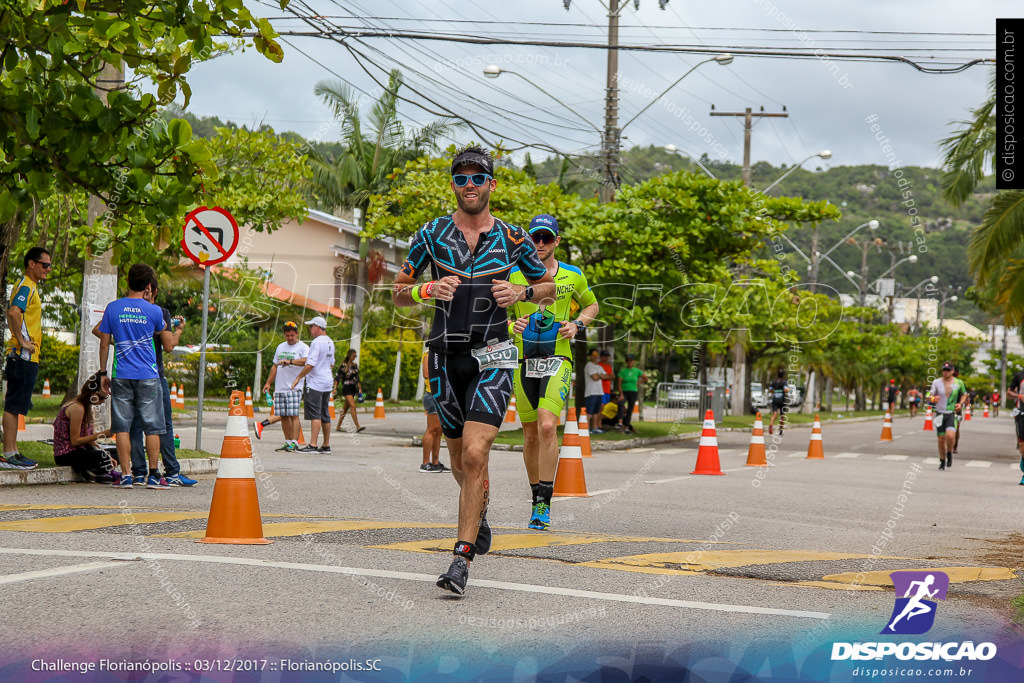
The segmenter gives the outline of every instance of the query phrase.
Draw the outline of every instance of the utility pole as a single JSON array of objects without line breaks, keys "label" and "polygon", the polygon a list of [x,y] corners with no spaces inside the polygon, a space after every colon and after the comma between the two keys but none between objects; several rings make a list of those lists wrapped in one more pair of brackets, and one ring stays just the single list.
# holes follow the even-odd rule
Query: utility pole
[{"label": "utility pole", "polygon": [[600,202],[607,203],[614,201],[619,180],[618,176],[620,132],[618,128],[618,91],[617,86],[619,17],[628,0],[609,0],[608,11],[608,38],[605,107],[605,127],[602,147],[604,172],[602,185],[600,189]]},{"label": "utility pole", "polygon": [[[746,369],[745,331],[739,331],[732,347],[733,365],[732,404],[739,407],[737,414],[745,414],[747,406],[746,398],[747,394]],[[762,107],[760,112],[754,113],[751,107],[747,107],[743,112],[716,112],[712,104],[711,116],[728,116],[743,117],[744,123],[743,180],[745,186],[751,187],[751,163],[750,159],[751,137],[754,117],[788,117],[788,113],[770,113],[764,112]]]},{"label": "utility pole", "polygon": [[[113,251],[108,248],[103,254],[92,254],[84,263],[79,332],[78,337],[80,346],[77,381],[78,385],[99,368],[99,340],[91,333],[107,304],[117,298],[117,267],[112,264]],[[104,64],[98,79],[97,95],[106,103],[106,93],[123,88],[124,72],[110,64]],[[108,209],[101,198],[91,194],[88,203],[87,219],[90,225],[101,219]],[[93,413],[98,430],[109,426],[109,402],[94,406]]]},{"label": "utility pole", "polygon": [[751,107],[747,107],[743,112],[716,112],[712,104],[711,116],[724,116],[743,117],[744,121],[744,142],[743,165],[743,184],[749,187],[751,184],[751,164],[750,160],[751,140],[751,136],[754,118],[771,117],[788,117],[788,112],[775,113],[763,112],[763,106],[759,112],[753,112]]}]

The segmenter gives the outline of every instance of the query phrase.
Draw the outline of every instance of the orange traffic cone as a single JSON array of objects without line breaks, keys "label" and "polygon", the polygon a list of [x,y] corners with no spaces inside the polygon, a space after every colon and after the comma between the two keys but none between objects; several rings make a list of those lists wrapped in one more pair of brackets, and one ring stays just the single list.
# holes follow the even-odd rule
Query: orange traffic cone
[{"label": "orange traffic cone", "polygon": [[932,407],[929,405],[927,409],[923,431],[934,431],[933,422]]},{"label": "orange traffic cone", "polygon": [[254,419],[254,414],[251,390],[251,387],[247,387],[245,392],[244,409],[245,416],[251,419]]},{"label": "orange traffic cone", "polygon": [[45,378],[42,394],[42,398],[47,398],[51,397],[51,390],[49,380]]},{"label": "orange traffic cone", "polygon": [[504,422],[509,423],[514,423],[516,420],[517,408],[515,395],[513,394],[511,398],[507,407],[506,414],[504,418]]},{"label": "orange traffic cone", "polygon": [[172,410],[177,407],[177,384],[173,383],[171,387],[170,392]]},{"label": "orange traffic cone", "polygon": [[303,435],[302,424],[300,420],[299,425],[299,429],[298,434],[297,443],[301,445],[305,445],[306,443],[304,439],[304,433]]},{"label": "orange traffic cone", "polygon": [[638,399],[634,404],[632,412],[633,417],[639,421],[640,415],[640,400]]},{"label": "orange traffic cone", "polygon": [[748,451],[748,458],[745,466],[768,466],[765,447],[762,416],[760,412],[757,412],[752,432],[751,440]]},{"label": "orange traffic cone", "polygon": [[570,406],[568,412],[566,424],[563,436],[563,443],[559,453],[559,459],[553,486],[553,496],[560,497],[589,497],[586,488],[581,452],[578,436],[578,425],[574,408]]},{"label": "orange traffic cone", "polygon": [[25,423],[25,416],[18,414],[18,432],[23,432],[27,431]]},{"label": "orange traffic cone", "polygon": [[809,445],[807,459],[824,459],[823,446],[820,421],[819,417],[816,413]]},{"label": "orange traffic cone", "polygon": [[584,406],[580,412],[578,422],[577,420],[579,444],[581,449],[582,457],[592,457],[591,443],[588,422],[588,417]]},{"label": "orange traffic cone", "polygon": [[262,525],[252,452],[242,392],[233,390],[229,405],[229,412],[215,487],[205,537],[197,542],[229,544],[268,544],[273,542],[263,537]]},{"label": "orange traffic cone", "polygon": [[177,391],[177,395],[175,405],[176,409],[183,410],[185,407],[185,397],[184,392],[183,385],[179,385]]},{"label": "orange traffic cone", "polygon": [[335,396],[333,392],[332,392],[329,404],[329,415],[332,421],[337,418],[336,417],[335,400]]},{"label": "orange traffic cone", "polygon": [[888,411],[885,413],[882,431],[880,439],[882,441],[892,441],[891,416]]},{"label": "orange traffic cone", "polygon": [[704,418],[703,429],[699,445],[696,467],[691,475],[724,475],[720,467],[719,453],[713,411],[707,410]]},{"label": "orange traffic cone", "polygon": [[985,418],[989,418],[989,410],[987,402],[984,407],[983,416],[981,417]]},{"label": "orange traffic cone", "polygon": [[373,419],[386,419],[382,389],[379,386],[376,398],[374,413]]},{"label": "orange traffic cone", "polygon": [[969,421],[972,419],[971,414],[971,406],[967,405],[965,410],[965,414],[964,421]]}]

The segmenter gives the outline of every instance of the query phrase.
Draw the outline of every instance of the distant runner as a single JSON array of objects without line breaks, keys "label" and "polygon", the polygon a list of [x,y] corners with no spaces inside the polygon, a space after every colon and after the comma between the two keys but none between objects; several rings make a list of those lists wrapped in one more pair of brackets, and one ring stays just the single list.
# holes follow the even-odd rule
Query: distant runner
[{"label": "distant runner", "polygon": [[934,424],[937,433],[940,464],[938,470],[944,470],[952,465],[952,459],[956,425],[956,415],[955,411],[962,407],[967,398],[962,381],[952,376],[956,366],[949,362],[945,362],[942,367],[942,377],[934,380],[930,388],[931,401],[935,408],[936,414]]},{"label": "distant runner", "polygon": [[788,386],[785,370],[780,369],[777,374],[777,379],[773,380],[769,385],[769,394],[771,398],[771,415],[769,427],[769,434],[774,434],[773,429],[777,414],[779,418],[779,436],[783,435],[785,417],[784,413],[787,402]]}]

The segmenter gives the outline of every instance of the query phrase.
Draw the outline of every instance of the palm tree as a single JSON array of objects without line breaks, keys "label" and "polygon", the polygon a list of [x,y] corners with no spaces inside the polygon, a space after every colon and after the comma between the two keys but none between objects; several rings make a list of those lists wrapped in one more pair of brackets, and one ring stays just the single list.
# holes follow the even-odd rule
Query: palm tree
[{"label": "palm tree", "polygon": [[[402,84],[402,75],[397,69],[390,72],[388,88],[372,106],[366,119],[369,128],[364,131],[359,109],[359,99],[350,87],[339,81],[319,81],[313,90],[333,111],[335,118],[341,122],[341,135],[345,148],[336,159],[330,159],[314,152],[311,156],[313,176],[308,189],[314,205],[332,212],[341,207],[359,209],[357,223],[361,232],[371,197],[386,192],[392,183],[393,171],[408,161],[438,149],[437,140],[459,126],[449,121],[436,121],[408,132],[398,117],[398,92]],[[359,350],[366,291],[368,290],[367,271],[368,240],[360,234],[356,295],[354,303],[351,348]]]},{"label": "palm tree", "polygon": [[[969,267],[975,278],[979,293],[990,297],[994,307],[1002,311],[1007,324],[1024,324],[1024,191],[1010,190],[996,193],[979,226],[973,232],[968,250]],[[971,120],[958,122],[962,128],[940,142],[945,155],[943,185],[945,198],[956,206],[965,202],[984,178],[986,170],[992,170],[996,152],[996,82],[994,71],[990,80],[990,96],[981,106],[971,112]]]}]

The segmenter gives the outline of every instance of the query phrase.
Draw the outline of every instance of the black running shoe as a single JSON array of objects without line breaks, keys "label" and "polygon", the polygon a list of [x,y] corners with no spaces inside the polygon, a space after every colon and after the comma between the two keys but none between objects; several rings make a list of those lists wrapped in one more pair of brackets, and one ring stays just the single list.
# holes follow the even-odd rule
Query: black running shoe
[{"label": "black running shoe", "polygon": [[492,537],[491,530],[486,519],[486,514],[481,519],[477,537],[474,544],[476,554],[481,555],[485,554],[490,550]]},{"label": "black running shoe", "polygon": [[948,453],[947,452],[946,462],[946,466],[947,468],[951,468],[953,459],[952,454]]},{"label": "black running shoe", "polygon": [[447,572],[439,577],[436,583],[438,587],[448,590],[458,595],[464,595],[466,584],[468,580],[469,569],[467,559],[461,556],[455,556]]},{"label": "black running shoe", "polygon": [[940,471],[945,470],[946,466],[945,460],[941,459],[940,458],[940,463],[938,468]]}]

